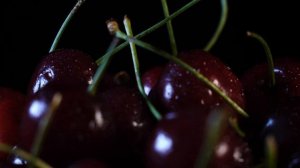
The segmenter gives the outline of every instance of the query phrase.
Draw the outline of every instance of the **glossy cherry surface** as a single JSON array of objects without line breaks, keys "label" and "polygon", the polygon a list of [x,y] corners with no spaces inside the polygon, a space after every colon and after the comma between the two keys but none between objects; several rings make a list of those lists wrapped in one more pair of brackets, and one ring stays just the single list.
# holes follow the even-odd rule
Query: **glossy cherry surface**
[{"label": "glossy cherry surface", "polygon": [[[101,110],[100,103],[96,101],[93,97],[87,94],[85,90],[74,90],[65,88],[65,90],[60,90],[62,97],[62,102],[55,113],[41,149],[41,158],[55,167],[66,166],[65,163],[87,157],[99,157],[107,154],[106,152],[110,151],[112,147],[113,139],[115,135],[115,128],[113,123],[111,114],[105,111]],[[38,93],[37,95],[33,96],[27,105],[26,114],[23,118],[20,133],[19,147],[23,148],[30,151],[41,121],[48,111],[49,105],[56,90],[51,88],[45,88]]]},{"label": "glossy cherry surface", "polygon": [[[175,112],[179,112],[183,114],[205,113],[211,109],[224,103],[224,101],[213,91],[186,70],[174,63],[169,63],[162,74],[156,89],[154,91],[158,99],[166,111]],[[220,60],[209,53],[199,50],[195,50],[179,54],[178,57],[201,73],[222,90],[233,100],[242,107],[244,107],[244,95],[242,85],[239,80],[230,69],[228,66],[224,65]]]},{"label": "glossy cherry surface", "polygon": [[[11,145],[16,145],[17,140],[18,140],[20,119],[24,109],[25,103],[25,96],[21,93],[17,91],[8,88],[0,87],[0,141],[1,143],[5,143]],[[0,162],[8,155],[1,152],[0,152]]]},{"label": "glossy cherry surface", "polygon": [[[203,123],[198,121],[196,118],[176,118],[164,119],[157,125],[156,129],[150,139],[146,154],[147,162],[147,167],[152,168],[157,168],[170,167],[174,168],[195,167],[197,158],[201,151],[205,136],[204,137],[205,132]],[[208,165],[209,168],[217,168],[221,167],[228,168],[242,168],[250,167],[251,159],[251,152],[246,142],[234,132],[231,127],[226,127],[222,131],[212,154],[211,159]]]},{"label": "glossy cherry surface", "polygon": [[29,94],[33,94],[35,93],[45,86],[50,83],[54,83],[60,85],[74,85],[82,85],[86,86],[92,83],[92,78],[97,67],[92,58],[87,54],[81,51],[70,49],[61,49],[50,53],[43,58],[37,67],[32,77],[31,81],[29,85]]}]

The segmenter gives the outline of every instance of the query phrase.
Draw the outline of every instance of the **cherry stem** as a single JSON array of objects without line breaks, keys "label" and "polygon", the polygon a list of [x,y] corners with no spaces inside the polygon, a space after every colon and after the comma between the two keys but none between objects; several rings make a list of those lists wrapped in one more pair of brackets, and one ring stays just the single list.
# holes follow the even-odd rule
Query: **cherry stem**
[{"label": "cherry stem", "polygon": [[[167,24],[167,28],[169,36],[170,46],[171,44],[172,54],[176,56],[177,56],[178,53],[177,48],[175,37],[172,24],[171,20],[170,20],[165,24]],[[163,10],[165,18],[166,18],[170,16],[167,2],[166,0],[161,0]]]},{"label": "cherry stem", "polygon": [[205,138],[200,150],[199,154],[196,161],[195,168],[207,168],[215,147],[221,134],[222,129],[224,126],[226,119],[226,112],[222,111],[218,109],[214,109],[209,115],[207,120],[206,121],[205,134]]},{"label": "cherry stem", "polygon": [[269,168],[276,168],[277,166],[277,144],[274,136],[270,136],[270,135],[266,137],[266,167]]},{"label": "cherry stem", "polygon": [[21,149],[10,146],[6,144],[4,144],[0,142],[0,151],[10,153],[14,153],[12,154],[17,155],[28,162],[32,165],[39,168],[52,168],[52,166],[51,166],[39,158],[38,158],[31,154]]},{"label": "cherry stem", "polygon": [[[139,39],[153,32],[164,25],[165,24],[170,20],[174,19],[176,17],[182,13],[186,11],[199,2],[201,1],[199,0],[192,0],[192,1],[188,3],[172,14],[164,19],[155,24],[146,30],[142,32],[135,36],[134,37],[135,39]],[[130,43],[127,41],[125,42],[124,42],[118,46],[113,50],[109,53],[107,53],[103,56],[96,61],[97,64],[101,64],[100,63],[103,58],[102,57],[104,57],[108,55],[112,55],[115,54],[127,46]]]},{"label": "cherry stem", "polygon": [[176,57],[170,54],[165,51],[158,48],[150,44],[137,39],[128,37],[127,35],[120,31],[119,30],[116,34],[118,37],[123,39],[134,43],[139,46],[159,55],[169,60],[174,62],[179,65],[183,68],[190,72],[192,74],[198,79],[208,86],[211,89],[220,96],[234,109],[243,116],[248,117],[248,114],[236,103],[229,97],[227,96],[225,92],[222,91],[219,87],[214,84],[208,79],[200,73],[195,69],[188,64],[182,61]]},{"label": "cherry stem", "polygon": [[220,18],[218,26],[214,34],[210,40],[207,44],[204,49],[204,51],[210,51],[211,49],[215,44],[219,38],[225,26],[228,16],[228,5],[227,0],[221,0],[221,9],[222,9]]},{"label": "cherry stem", "polygon": [[34,156],[38,156],[40,152],[41,147],[48,130],[51,122],[54,116],[56,111],[60,104],[62,100],[62,95],[59,93],[55,93],[53,97],[50,105],[46,114],[43,118],[39,124],[39,129],[34,141],[33,146],[31,150],[32,155]]},{"label": "cherry stem", "polygon": [[228,121],[229,121],[230,126],[234,129],[239,136],[244,138],[246,135],[245,134],[241,129],[238,123],[238,119],[233,117],[229,117]]},{"label": "cherry stem", "polygon": [[73,8],[70,12],[67,17],[64,21],[59,30],[53,42],[49,51],[50,52],[54,51],[57,47],[58,43],[60,40],[67,26],[73,17],[74,15],[86,0],[78,0],[74,7]]},{"label": "cherry stem", "polygon": [[[106,54],[96,61],[96,62],[99,66],[96,71],[94,76],[93,77],[93,82],[88,88],[88,92],[93,95],[95,95],[97,91],[97,87],[101,81],[105,72],[111,61],[113,54],[113,52],[115,48],[119,42],[119,38],[115,36],[112,41],[110,45],[107,50]],[[110,20],[105,23],[107,23],[107,27],[111,34],[115,35],[115,32],[119,30],[119,28],[117,22],[114,20]]]},{"label": "cherry stem", "polygon": [[[129,42],[131,51],[134,68],[135,75],[138,87],[139,90],[144,99],[145,99],[146,103],[148,106],[154,117],[158,120],[162,119],[161,115],[152,103],[151,103],[146,94],[141,80],[140,74],[139,61],[135,44],[133,42]],[[126,31],[128,37],[133,37],[133,33],[132,31],[130,19],[126,16],[125,16],[123,21]]]},{"label": "cherry stem", "polygon": [[260,42],[264,49],[266,53],[267,58],[268,66],[270,81],[270,87],[274,87],[276,83],[274,69],[274,63],[272,54],[269,46],[266,41],[265,41],[263,37],[256,33],[248,31],[247,34],[250,37],[254,38]]}]

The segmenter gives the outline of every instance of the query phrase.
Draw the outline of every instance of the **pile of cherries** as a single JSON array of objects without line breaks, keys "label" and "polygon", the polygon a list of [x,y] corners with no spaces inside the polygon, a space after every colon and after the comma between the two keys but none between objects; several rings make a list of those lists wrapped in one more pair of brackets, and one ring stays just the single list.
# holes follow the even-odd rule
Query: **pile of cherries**
[{"label": "pile of cherries", "polygon": [[[245,117],[237,113],[237,109],[230,105],[221,96],[205,83],[197,78],[189,71],[178,64],[171,61],[165,64],[150,69],[141,76],[146,95],[160,113],[161,117],[157,119],[153,116],[137,86],[126,72],[114,73],[105,73],[96,89],[92,92],[87,89],[94,83],[97,65],[90,55],[74,49],[57,49],[44,56],[34,73],[28,87],[27,95],[9,88],[0,87],[0,163],[0,167],[9,168],[20,168],[40,165],[44,166],[78,168],[113,168],[117,167],[150,168],[190,168],[194,167],[229,168],[267,167],[273,165],[267,161],[272,161],[278,167],[296,168],[300,166],[300,85],[300,61],[295,59],[283,58],[275,60],[271,70],[268,63],[257,65],[250,69],[241,77],[237,77],[233,71],[219,59],[209,52],[198,49],[180,52],[177,57],[207,78],[212,84],[216,86],[240,107],[246,111],[249,116]],[[24,150],[38,157],[29,159],[24,157]],[[10,147],[9,152],[4,152],[4,147]],[[271,146],[269,139],[275,141]],[[270,155],[276,159],[268,159]]]}]

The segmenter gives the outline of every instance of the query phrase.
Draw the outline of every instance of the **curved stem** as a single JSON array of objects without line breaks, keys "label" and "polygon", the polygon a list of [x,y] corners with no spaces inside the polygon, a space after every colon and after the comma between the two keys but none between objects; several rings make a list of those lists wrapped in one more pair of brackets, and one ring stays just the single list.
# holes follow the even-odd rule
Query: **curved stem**
[{"label": "curved stem", "polygon": [[[93,81],[91,85],[89,85],[88,90],[89,93],[93,95],[95,95],[97,91],[97,87],[99,84],[107,68],[111,61],[113,54],[114,54],[113,51],[115,51],[114,49],[118,43],[119,41],[120,40],[116,37],[114,37],[112,42],[109,47],[106,53],[106,54],[96,61],[96,62],[99,66],[96,71],[92,81]],[[100,64],[101,62],[101,66]]]},{"label": "curved stem", "polygon": [[17,155],[23,159],[27,161],[32,165],[39,168],[52,168],[52,166],[51,166],[42,160],[38,158],[37,158],[31,154],[21,149],[18,149],[8,145],[4,144],[0,142],[0,151],[6,152],[9,153],[14,153],[12,154]]},{"label": "curved stem", "polygon": [[226,23],[228,16],[228,7],[227,0],[221,0],[221,7],[222,9],[219,23],[217,28],[214,34],[210,40],[207,44],[204,49],[204,51],[207,51],[211,50],[211,49],[215,44],[220,36],[220,35],[222,32]]},{"label": "curved stem", "polygon": [[[199,0],[192,0],[192,1],[188,3],[178,10],[169,16],[162,20],[157,23],[146,30],[142,32],[135,36],[134,37],[135,39],[139,39],[151,33],[157,29],[163,26],[168,21],[173,19],[182,13],[186,11],[193,6],[199,2],[201,1]],[[107,53],[104,55],[111,55],[115,54],[127,46],[130,43],[127,41],[121,44],[113,50],[112,49],[111,53]],[[100,58],[95,62],[98,64],[100,63],[100,59],[102,58]],[[102,57],[104,57],[103,55]]]},{"label": "curved stem", "polygon": [[217,144],[219,139],[227,117],[226,118],[226,113],[218,109],[216,109],[210,113],[207,120],[206,119],[205,132],[205,138],[202,145],[195,164],[194,168],[207,168],[211,159],[211,157],[214,151],[214,149]]},{"label": "curved stem", "polygon": [[121,38],[125,40],[127,40],[134,43],[139,46],[157,54],[169,60],[174,62],[179,65],[183,68],[190,72],[192,74],[199,80],[203,82],[205,84],[216,93],[220,96],[234,109],[243,116],[248,117],[248,114],[237,104],[229,97],[227,96],[225,92],[222,91],[219,87],[214,84],[208,79],[200,73],[195,69],[186,63],[182,61],[176,57],[160,49],[142,41],[134,38],[128,38],[127,35],[120,31],[118,31],[116,35]]},{"label": "curved stem", "polygon": [[239,136],[243,138],[246,136],[244,132],[242,131],[238,123],[238,122],[237,118],[229,117],[229,119],[228,120],[230,125]]},{"label": "curved stem", "polygon": [[254,38],[260,42],[264,49],[266,53],[267,58],[268,66],[270,81],[270,87],[274,87],[276,83],[274,69],[274,63],[272,54],[270,49],[267,43],[263,38],[263,37],[258,34],[257,34],[253,32],[248,31],[247,34],[250,37]]},{"label": "curved stem", "polygon": [[46,134],[50,125],[50,123],[55,114],[56,111],[60,104],[62,100],[62,96],[60,93],[56,93],[53,97],[50,105],[48,110],[46,114],[39,124],[39,129],[34,141],[31,151],[32,155],[37,156],[39,155],[42,144]]},{"label": "curved stem", "polygon": [[71,11],[68,15],[66,19],[65,19],[58,32],[50,48],[49,52],[50,52],[54,51],[57,47],[58,43],[60,40],[68,24],[73,17],[74,15],[78,10],[81,5],[82,7],[82,4],[87,0],[78,0],[77,2]]},{"label": "curved stem", "polygon": [[266,149],[266,167],[269,168],[276,168],[277,166],[277,144],[274,136],[268,135],[270,136],[267,136],[265,140],[266,140],[265,142],[266,147],[265,151]]},{"label": "curved stem", "polygon": [[[134,68],[135,75],[138,87],[139,90],[141,94],[145,100],[148,106],[154,117],[158,120],[159,120],[162,118],[160,113],[157,110],[153,104],[151,103],[146,94],[141,80],[140,74],[139,61],[138,59],[136,47],[134,43],[133,42],[129,42],[131,51]],[[131,23],[128,17],[126,15],[124,18],[124,23],[127,35],[130,37],[133,37],[133,33],[131,27]]]},{"label": "curved stem", "polygon": [[[178,50],[177,52],[177,47],[174,33],[172,23],[170,19],[166,24],[167,24],[167,28],[169,36],[170,46],[171,44],[172,54],[176,56],[177,56]],[[170,16],[169,13],[168,5],[166,0],[161,0],[163,10],[164,14],[164,15],[166,18]]]}]

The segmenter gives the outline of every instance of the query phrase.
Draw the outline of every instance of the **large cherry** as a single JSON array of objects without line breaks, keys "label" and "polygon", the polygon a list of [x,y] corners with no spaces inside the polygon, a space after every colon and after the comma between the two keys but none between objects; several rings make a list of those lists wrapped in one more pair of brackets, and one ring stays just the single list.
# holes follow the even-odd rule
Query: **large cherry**
[{"label": "large cherry", "polygon": [[[217,106],[220,106],[224,102],[220,96],[218,95],[186,70],[174,63],[169,63],[165,68],[157,85],[157,86],[153,91],[160,103],[159,106],[164,107],[164,110],[172,112],[179,112],[183,114],[187,114],[194,115],[194,113],[202,114]],[[180,53],[178,57],[201,73],[222,90],[241,107],[244,107],[244,95],[242,85],[239,80],[230,69],[230,68],[223,63],[220,60],[209,53],[199,50],[194,50],[192,51]]]},{"label": "large cherry", "polygon": [[77,161],[68,167],[69,168],[108,168],[107,165],[100,161],[93,159],[85,159]]},{"label": "large cherry", "polygon": [[50,53],[43,58],[36,69],[32,77],[31,81],[29,85],[29,94],[34,94],[49,83],[54,83],[60,85],[77,85],[86,87],[87,85],[92,83],[92,78],[97,67],[95,63],[91,57],[87,54],[83,52],[78,50],[68,49],[61,49]]},{"label": "large cherry", "polygon": [[[8,88],[0,87],[0,142],[3,143],[11,145],[16,145],[18,138],[18,130],[21,116],[24,110],[25,102],[25,96],[21,93],[17,91]],[[7,154],[0,152],[0,162],[6,158]]]},{"label": "large cherry", "polygon": [[63,167],[70,162],[83,158],[104,156],[110,152],[112,147],[113,139],[115,135],[115,128],[111,114],[106,111],[101,110],[100,103],[95,100],[95,98],[87,94],[85,90],[75,90],[72,88],[66,88],[58,90],[49,86],[43,89],[31,98],[26,108],[26,113],[23,118],[21,124],[19,147],[23,148],[30,151],[39,128],[39,125],[48,111],[49,105],[54,94],[59,91],[62,95],[62,101],[58,108],[55,112],[41,149],[40,157],[55,167]]},{"label": "large cherry", "polygon": [[155,67],[154,67],[145,72],[142,77],[142,81],[144,88],[146,94],[149,95],[150,91],[155,87],[159,80],[164,68],[163,66],[157,66]]},{"label": "large cherry", "polygon": [[[149,141],[149,144],[146,155],[147,161],[147,167],[152,168],[157,168],[170,167],[174,168],[195,167],[197,159],[203,146],[206,131],[204,123],[198,120],[198,118],[184,117],[179,116],[175,117],[165,118],[160,121]],[[251,152],[247,144],[241,137],[237,135],[231,127],[224,127],[221,132],[216,144],[213,148],[211,159],[207,166],[210,168],[217,168],[221,167],[226,168],[238,168],[242,167],[245,168],[250,167],[251,159]],[[208,153],[209,151],[204,152]]]}]

